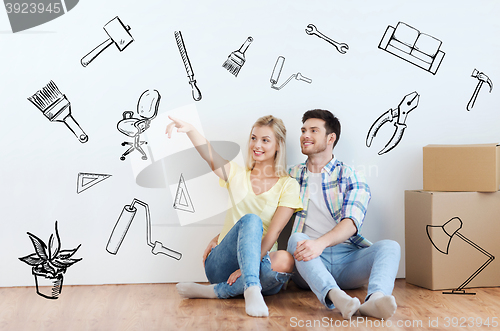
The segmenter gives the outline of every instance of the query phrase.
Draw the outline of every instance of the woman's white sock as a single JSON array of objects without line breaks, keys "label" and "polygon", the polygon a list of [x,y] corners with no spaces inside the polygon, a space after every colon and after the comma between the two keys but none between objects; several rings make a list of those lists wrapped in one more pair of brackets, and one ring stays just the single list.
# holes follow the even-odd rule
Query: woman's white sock
[{"label": "woman's white sock", "polygon": [[245,304],[246,313],[251,316],[258,317],[264,317],[269,316],[268,308],[266,304],[262,295],[261,290],[259,286],[255,285],[256,286],[251,286],[247,288],[244,292]]},{"label": "woman's white sock", "polygon": [[203,285],[195,283],[178,283],[176,286],[178,292],[182,297],[187,298],[205,298],[209,299],[214,298],[218,298],[214,290],[215,284],[209,285]]}]

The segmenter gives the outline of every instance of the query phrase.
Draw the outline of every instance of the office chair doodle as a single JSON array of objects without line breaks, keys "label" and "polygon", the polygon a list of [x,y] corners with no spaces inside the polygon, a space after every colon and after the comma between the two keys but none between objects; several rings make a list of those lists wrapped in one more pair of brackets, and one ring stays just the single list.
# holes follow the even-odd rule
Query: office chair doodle
[{"label": "office chair doodle", "polygon": [[123,112],[123,117],[117,124],[117,130],[129,137],[135,138],[133,142],[122,142],[122,146],[130,145],[130,147],[124,152],[120,158],[123,161],[128,154],[135,150],[139,151],[142,155],[142,160],[147,160],[146,154],[141,146],[148,143],[145,141],[141,141],[139,136],[143,133],[150,127],[150,122],[157,116],[159,104],[161,96],[157,90],[147,90],[141,94],[137,106],[137,117],[134,117],[134,111],[127,111]]}]

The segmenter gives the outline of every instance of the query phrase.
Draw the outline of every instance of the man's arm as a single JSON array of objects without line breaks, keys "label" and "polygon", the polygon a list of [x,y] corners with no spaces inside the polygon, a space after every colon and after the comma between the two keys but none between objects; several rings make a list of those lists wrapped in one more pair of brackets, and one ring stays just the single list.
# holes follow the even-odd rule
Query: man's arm
[{"label": "man's arm", "polygon": [[345,241],[352,236],[357,233],[357,229],[352,219],[348,218],[345,218],[340,222],[331,230],[319,238],[314,240],[304,240],[297,243],[297,247],[293,256],[299,261],[308,261],[313,259],[322,254],[323,250],[327,247],[334,246]]}]

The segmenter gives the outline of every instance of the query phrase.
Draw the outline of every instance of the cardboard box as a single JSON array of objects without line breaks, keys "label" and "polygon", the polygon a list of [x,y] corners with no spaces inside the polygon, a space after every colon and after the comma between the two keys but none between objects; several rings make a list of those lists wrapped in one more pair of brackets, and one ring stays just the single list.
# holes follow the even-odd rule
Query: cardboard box
[{"label": "cardboard box", "polygon": [[458,288],[493,256],[495,258],[465,287],[485,287],[500,286],[500,192],[489,193],[469,192],[449,192],[405,191],[405,241],[406,263],[406,282],[433,290]]},{"label": "cardboard box", "polygon": [[423,148],[423,189],[427,191],[445,191],[494,192],[500,190],[500,145],[496,144],[478,144],[474,145],[428,145]]}]

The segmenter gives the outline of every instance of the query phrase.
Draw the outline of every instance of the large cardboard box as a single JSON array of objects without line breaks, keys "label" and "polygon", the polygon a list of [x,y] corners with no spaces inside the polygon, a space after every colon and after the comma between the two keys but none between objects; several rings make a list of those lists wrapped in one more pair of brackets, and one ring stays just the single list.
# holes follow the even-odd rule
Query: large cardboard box
[{"label": "large cardboard box", "polygon": [[423,148],[423,189],[427,191],[465,191],[488,192],[494,192],[500,190],[500,145],[496,144],[477,144],[475,145],[428,145]]},{"label": "large cardboard box", "polygon": [[485,287],[500,286],[500,192],[489,193],[469,192],[449,192],[405,191],[405,240],[406,262],[406,282],[433,290],[458,288],[488,261],[494,258],[466,287]]}]

